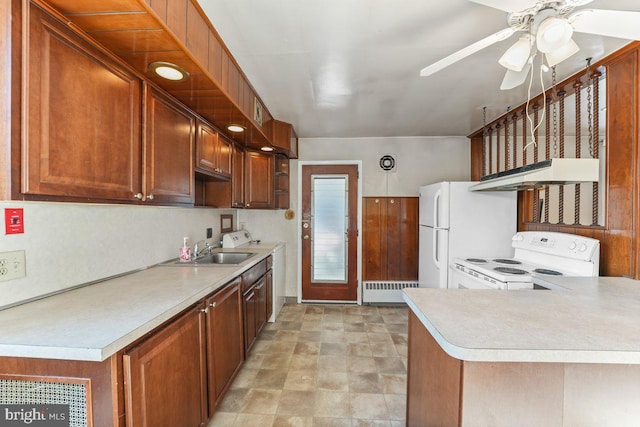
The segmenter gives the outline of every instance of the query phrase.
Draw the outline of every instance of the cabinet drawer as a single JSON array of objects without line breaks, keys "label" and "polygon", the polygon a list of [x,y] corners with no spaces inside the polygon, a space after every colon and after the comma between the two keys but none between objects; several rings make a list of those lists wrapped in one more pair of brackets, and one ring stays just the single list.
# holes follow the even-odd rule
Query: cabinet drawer
[{"label": "cabinet drawer", "polygon": [[267,265],[266,260],[262,260],[257,264],[246,272],[242,274],[242,280],[243,292],[245,291],[262,276],[265,274],[267,269],[266,266]]}]

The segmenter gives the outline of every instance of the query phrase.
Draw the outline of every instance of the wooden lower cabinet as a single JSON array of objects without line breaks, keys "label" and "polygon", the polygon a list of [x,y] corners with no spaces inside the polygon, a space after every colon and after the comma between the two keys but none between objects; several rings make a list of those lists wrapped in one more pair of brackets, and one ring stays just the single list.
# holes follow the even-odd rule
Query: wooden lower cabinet
[{"label": "wooden lower cabinet", "polygon": [[238,277],[139,344],[125,352],[123,362],[125,385],[125,409],[127,426],[160,427],[195,427],[204,425],[213,416],[217,406],[241,367],[244,358],[243,319],[241,296],[241,278]]},{"label": "wooden lower cabinet", "polygon": [[244,347],[245,355],[247,355],[255,342],[257,335],[256,323],[257,313],[257,296],[253,285],[244,291],[243,296],[244,327]]},{"label": "wooden lower cabinet", "polygon": [[183,427],[198,427],[204,425],[208,416],[205,401],[206,392],[205,337],[205,320],[203,304],[198,304],[149,338],[126,352],[123,361],[125,388],[126,425],[132,427]]},{"label": "wooden lower cabinet", "polygon": [[254,343],[270,316],[273,310],[272,299],[273,291],[272,287],[273,285],[271,265],[272,265],[272,258],[270,255],[267,259],[261,262],[246,272],[242,275],[243,285],[244,334],[245,356],[249,353]]},{"label": "wooden lower cabinet", "polygon": [[230,385],[242,364],[244,351],[243,338],[243,325],[241,295],[240,291],[241,279],[239,277],[227,285],[223,290],[208,298],[205,303],[208,309],[206,325],[207,333],[207,364],[208,394],[208,416],[212,417],[217,405]]}]

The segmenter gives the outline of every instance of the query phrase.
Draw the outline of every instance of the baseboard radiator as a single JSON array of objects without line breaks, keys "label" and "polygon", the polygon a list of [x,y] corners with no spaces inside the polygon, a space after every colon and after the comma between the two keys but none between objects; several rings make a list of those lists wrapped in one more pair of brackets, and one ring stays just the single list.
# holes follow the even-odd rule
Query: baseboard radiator
[{"label": "baseboard radiator", "polygon": [[404,303],[404,300],[402,296],[402,289],[407,288],[418,288],[419,286],[418,282],[410,281],[365,281],[363,284],[363,303]]}]

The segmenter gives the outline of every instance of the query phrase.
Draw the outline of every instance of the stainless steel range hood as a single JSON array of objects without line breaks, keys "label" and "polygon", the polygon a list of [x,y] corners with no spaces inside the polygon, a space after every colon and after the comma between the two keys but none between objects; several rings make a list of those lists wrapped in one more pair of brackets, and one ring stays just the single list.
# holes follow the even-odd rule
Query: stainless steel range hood
[{"label": "stainless steel range hood", "polygon": [[570,184],[599,181],[599,159],[577,159],[555,158],[486,176],[477,184],[470,187],[470,191],[515,191],[549,185]]}]

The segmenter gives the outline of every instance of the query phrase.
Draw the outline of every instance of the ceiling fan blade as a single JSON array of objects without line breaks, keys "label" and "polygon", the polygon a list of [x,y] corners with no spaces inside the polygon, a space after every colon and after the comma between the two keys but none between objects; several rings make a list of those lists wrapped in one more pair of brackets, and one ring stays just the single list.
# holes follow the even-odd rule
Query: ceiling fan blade
[{"label": "ceiling fan blade", "polygon": [[473,2],[494,8],[508,12],[513,12],[522,11],[530,8],[536,5],[537,1],[535,0],[468,0]]},{"label": "ceiling fan blade", "polygon": [[530,71],[531,71],[532,65],[530,61],[522,70],[518,72],[511,70],[507,70],[506,74],[500,87],[501,90],[509,90],[519,86],[525,82]]},{"label": "ceiling fan blade", "polygon": [[491,45],[507,38],[513,34],[515,30],[511,28],[506,28],[464,48],[430,65],[424,68],[420,72],[420,76],[429,76],[483,49]]},{"label": "ceiling fan blade", "polygon": [[634,11],[600,10],[602,9],[585,9],[576,12],[568,18],[576,32],[580,32],[620,38],[632,40],[640,40],[640,12]]}]

